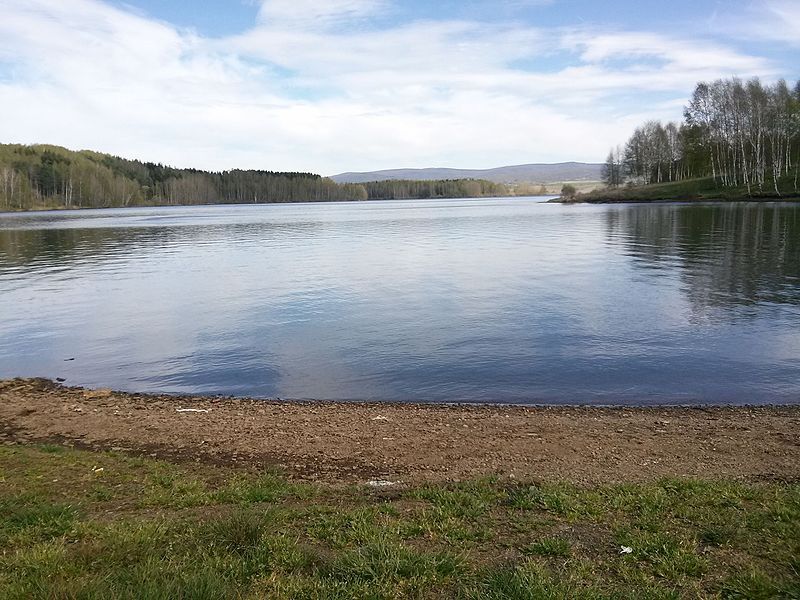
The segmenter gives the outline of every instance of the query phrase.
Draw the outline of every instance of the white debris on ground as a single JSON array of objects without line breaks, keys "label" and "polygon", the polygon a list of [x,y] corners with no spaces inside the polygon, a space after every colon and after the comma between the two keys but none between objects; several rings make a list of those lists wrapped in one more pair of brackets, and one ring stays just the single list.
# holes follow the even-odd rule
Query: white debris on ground
[{"label": "white debris on ground", "polygon": [[210,409],[190,409],[178,408],[175,412],[182,413],[210,413]]},{"label": "white debris on ground", "polygon": [[621,546],[620,550],[620,554],[630,554],[633,552],[633,548],[626,546]]},{"label": "white debris on ground", "polygon": [[371,419],[373,421],[389,421],[391,420],[387,417],[383,416],[377,416]]},{"label": "white debris on ground", "polygon": [[386,480],[382,480],[378,479],[379,480],[371,480],[366,482],[366,485],[370,487],[379,488],[390,487],[395,486],[400,484],[402,482],[395,482]]}]

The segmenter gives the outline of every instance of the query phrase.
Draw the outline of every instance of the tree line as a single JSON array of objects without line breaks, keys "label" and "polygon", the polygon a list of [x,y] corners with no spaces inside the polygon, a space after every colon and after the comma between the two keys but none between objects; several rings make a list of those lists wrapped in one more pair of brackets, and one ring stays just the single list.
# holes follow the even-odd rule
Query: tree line
[{"label": "tree line", "polygon": [[374,199],[472,197],[509,195],[509,189],[502,185],[479,180],[427,181],[387,181],[362,184],[340,184],[312,173],[277,172],[256,170],[233,170],[221,172],[210,172],[193,169],[179,169],[159,164],[126,159],[90,151],[75,152],[56,146],[0,145],[0,210],[27,210],[39,208],[90,208],[171,205],[225,204],[332,201],[356,201]]},{"label": "tree line", "polygon": [[684,119],[682,123],[650,121],[637,128],[626,144],[612,149],[605,162],[604,177],[607,186],[617,187],[625,183],[643,185],[706,177],[711,177],[719,186],[743,188],[748,195],[773,190],[778,195],[790,187],[797,191],[800,172],[800,81],[791,90],[783,79],[772,85],[764,85],[757,77],[746,82],[733,78],[697,85],[684,111]]},{"label": "tree line", "polygon": [[53,146],[0,145],[0,210],[22,210],[36,208],[91,208],[154,205],[188,205],[199,204],[358,200],[367,200],[367,192],[361,185],[341,185],[315,174],[235,170],[220,172],[207,172],[194,169],[178,169],[160,164],[130,160],[90,151],[76,152]]},{"label": "tree line", "polygon": [[459,179],[455,180],[433,180],[429,181],[407,180],[392,180],[363,183],[370,200],[399,199],[459,198],[468,198],[498,196],[509,196],[511,192],[508,186],[490,181],[477,179]]}]

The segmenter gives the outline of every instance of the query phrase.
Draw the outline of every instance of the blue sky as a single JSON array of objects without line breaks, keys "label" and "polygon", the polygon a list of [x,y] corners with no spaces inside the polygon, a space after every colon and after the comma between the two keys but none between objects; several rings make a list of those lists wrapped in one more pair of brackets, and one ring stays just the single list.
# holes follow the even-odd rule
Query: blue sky
[{"label": "blue sky", "polygon": [[531,162],[602,161],[609,147],[625,140],[633,128],[647,118],[678,119],[695,82],[726,76],[800,79],[800,0],[652,0],[605,2],[585,0],[411,0],[178,0],[0,0],[0,111],[14,117],[0,122],[0,142],[57,143],[73,148],[90,148],[126,156],[209,169],[242,168],[309,170],[327,174],[348,170],[434,166],[477,168]]}]

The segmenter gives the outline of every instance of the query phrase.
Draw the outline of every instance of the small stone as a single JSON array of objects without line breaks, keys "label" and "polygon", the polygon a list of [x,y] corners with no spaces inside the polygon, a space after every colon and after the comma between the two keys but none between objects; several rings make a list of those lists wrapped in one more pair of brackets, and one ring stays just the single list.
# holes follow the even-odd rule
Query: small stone
[{"label": "small stone", "polygon": [[89,399],[98,399],[110,397],[113,393],[113,391],[109,389],[103,388],[104,389],[91,390],[87,390],[83,392],[83,397]]}]

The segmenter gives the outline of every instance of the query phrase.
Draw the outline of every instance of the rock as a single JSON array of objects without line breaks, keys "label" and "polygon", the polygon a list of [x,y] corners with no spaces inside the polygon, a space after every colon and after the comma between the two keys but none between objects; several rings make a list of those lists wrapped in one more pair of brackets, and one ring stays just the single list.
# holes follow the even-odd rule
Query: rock
[{"label": "rock", "polygon": [[104,389],[91,390],[87,390],[83,392],[83,397],[89,399],[95,399],[108,398],[113,394],[113,390],[102,388]]}]

